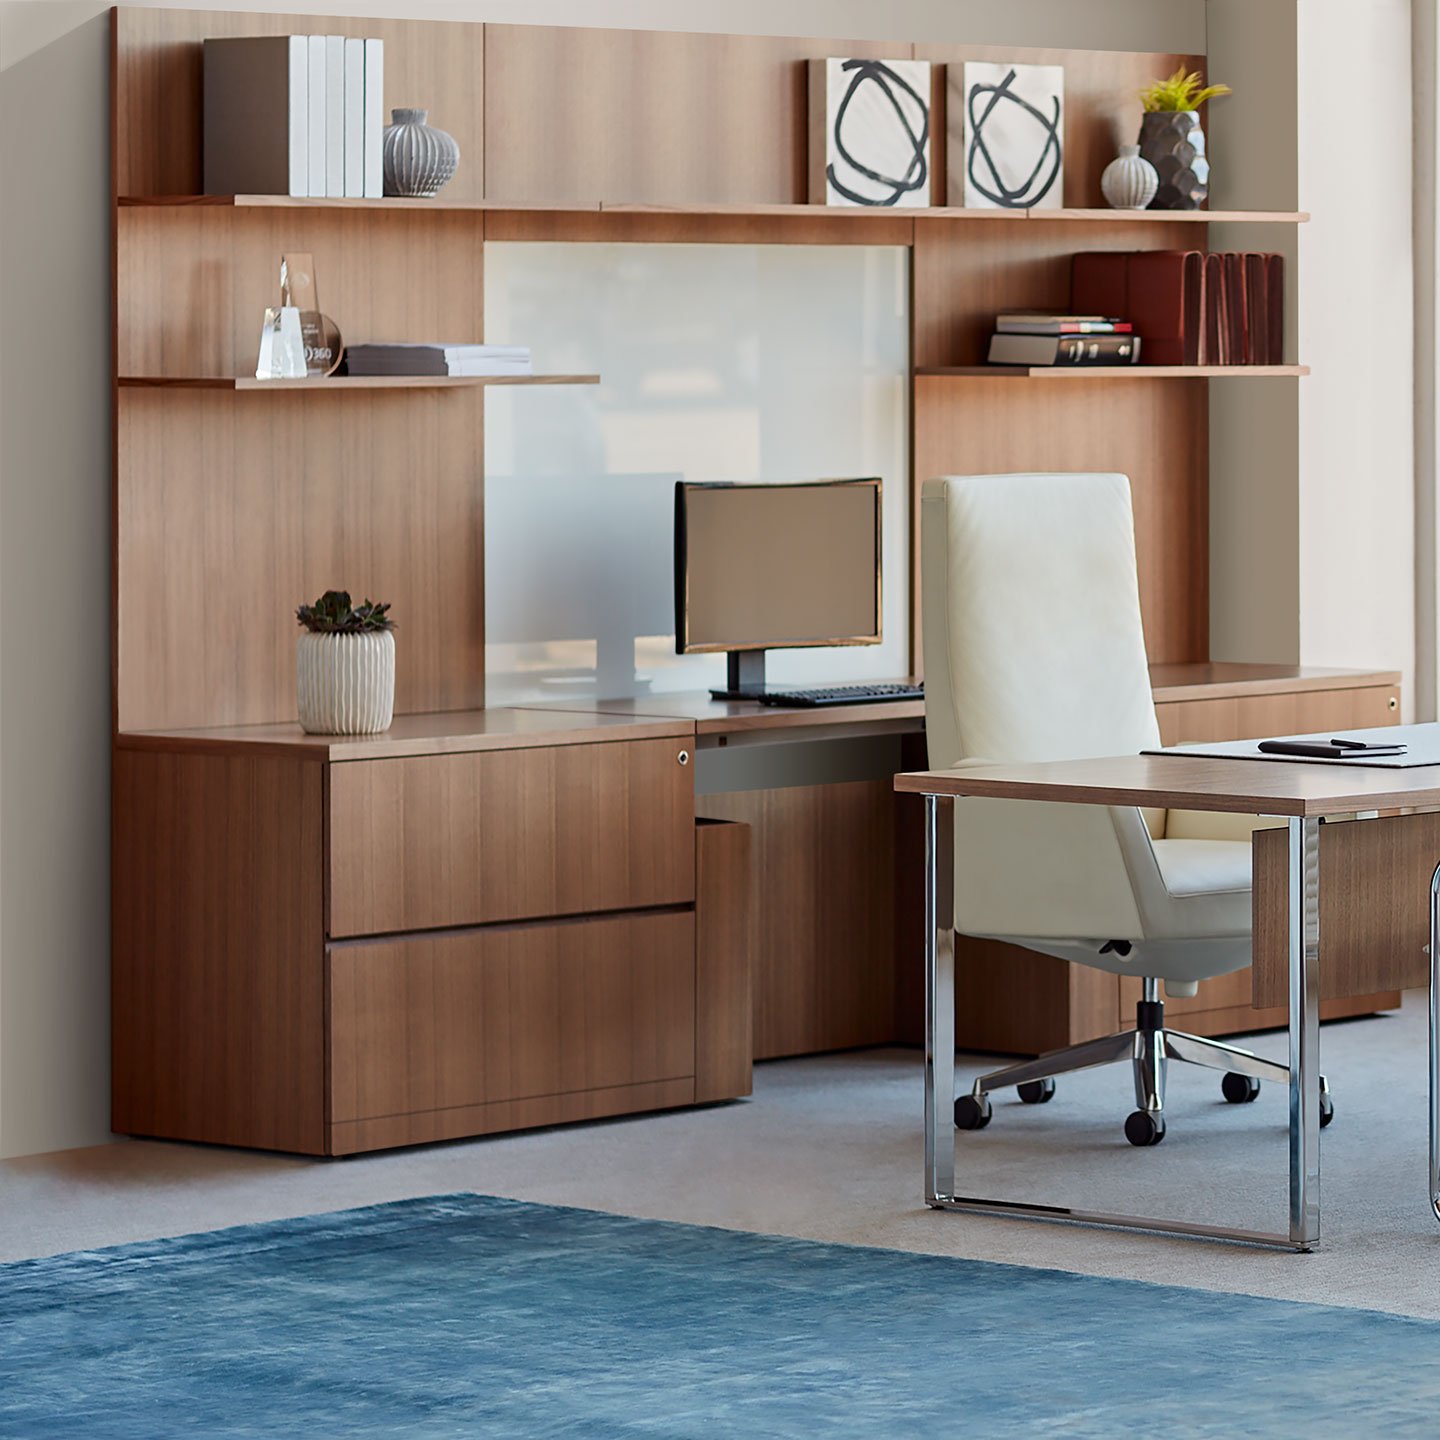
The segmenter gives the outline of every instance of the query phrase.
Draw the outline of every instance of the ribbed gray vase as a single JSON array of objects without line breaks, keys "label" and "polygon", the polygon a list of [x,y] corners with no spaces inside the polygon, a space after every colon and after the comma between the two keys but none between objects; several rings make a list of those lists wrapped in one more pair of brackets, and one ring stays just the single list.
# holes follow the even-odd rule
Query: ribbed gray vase
[{"label": "ribbed gray vase", "polygon": [[460,156],[459,145],[450,134],[427,124],[428,110],[415,108],[397,108],[392,111],[392,124],[385,128],[383,138],[384,193],[388,196],[431,197],[455,175]]},{"label": "ribbed gray vase", "polygon": [[1143,115],[1140,136],[1140,155],[1156,169],[1160,185],[1148,208],[1175,210],[1195,210],[1200,208],[1208,194],[1209,165],[1205,149],[1205,137],[1196,111],[1150,112]]}]

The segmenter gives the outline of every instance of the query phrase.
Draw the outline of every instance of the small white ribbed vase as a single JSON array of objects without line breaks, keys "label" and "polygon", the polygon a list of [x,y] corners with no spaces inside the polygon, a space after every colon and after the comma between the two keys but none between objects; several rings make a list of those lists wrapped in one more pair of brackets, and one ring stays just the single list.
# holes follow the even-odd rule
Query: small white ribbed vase
[{"label": "small white ribbed vase", "polygon": [[382,143],[384,193],[388,196],[413,197],[433,197],[455,174],[460,158],[460,146],[449,133],[427,124],[428,110],[398,107],[392,111],[393,123],[384,129]]},{"label": "small white ribbed vase", "polygon": [[1137,144],[1120,146],[1119,156],[1104,169],[1101,178],[1101,189],[1106,202],[1114,209],[1146,209],[1157,194],[1159,177],[1154,166],[1140,155],[1140,148]]},{"label": "small white ribbed vase", "polygon": [[297,694],[300,725],[307,733],[345,735],[373,734],[389,729],[393,716],[395,672],[394,633],[381,631],[346,634],[307,631],[299,635],[297,647]]}]

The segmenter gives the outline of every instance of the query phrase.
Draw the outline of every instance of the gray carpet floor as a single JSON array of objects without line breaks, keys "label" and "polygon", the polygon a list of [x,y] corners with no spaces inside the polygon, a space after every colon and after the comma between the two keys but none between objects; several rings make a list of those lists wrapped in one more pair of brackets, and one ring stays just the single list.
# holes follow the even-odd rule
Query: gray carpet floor
[{"label": "gray carpet floor", "polygon": [[[1306,1256],[1205,1242],[928,1211],[921,1201],[920,1057],[908,1050],[872,1051],[758,1066],[755,1093],[747,1102],[328,1162],[153,1142],[130,1142],[0,1163],[0,1261],[463,1189],[664,1219],[1392,1311],[1440,1319],[1440,1232],[1426,1201],[1425,999],[1412,993],[1400,1014],[1324,1026],[1321,1049],[1337,1105],[1337,1122],[1322,1134],[1322,1248]],[[986,1131],[956,1136],[959,1184],[970,1193],[1282,1230],[1287,1182],[1285,1093],[1272,1085],[1249,1107],[1223,1104],[1216,1073],[1172,1065],[1166,1142],[1151,1151],[1131,1148],[1120,1129],[1133,1103],[1128,1070],[1117,1067],[1062,1080],[1056,1100],[1041,1108],[1002,1098]],[[1272,1033],[1253,1042],[1261,1052],[1283,1059],[1286,1037]],[[961,1084],[993,1062],[970,1061],[960,1066]]]}]

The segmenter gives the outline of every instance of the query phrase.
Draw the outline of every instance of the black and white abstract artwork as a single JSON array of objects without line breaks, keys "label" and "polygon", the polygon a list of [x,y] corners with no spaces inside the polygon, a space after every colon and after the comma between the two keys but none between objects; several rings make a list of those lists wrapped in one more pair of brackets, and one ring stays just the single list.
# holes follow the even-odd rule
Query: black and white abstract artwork
[{"label": "black and white abstract artwork", "polygon": [[928,61],[830,58],[811,62],[811,200],[829,205],[907,208],[927,207],[932,201],[929,164],[931,67]]},{"label": "black and white abstract artwork", "polygon": [[[973,208],[1028,209],[1062,208],[1063,202],[1064,70],[1059,66],[969,62],[950,67],[947,77],[947,203]],[[962,84],[956,85],[956,71],[962,71]]]}]

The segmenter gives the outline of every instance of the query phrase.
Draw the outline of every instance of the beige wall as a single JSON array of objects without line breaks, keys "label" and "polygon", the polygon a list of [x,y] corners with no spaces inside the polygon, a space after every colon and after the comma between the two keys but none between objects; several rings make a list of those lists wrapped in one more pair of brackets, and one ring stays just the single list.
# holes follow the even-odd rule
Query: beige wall
[{"label": "beige wall", "polygon": [[[1311,366],[1312,375],[1300,381],[1218,383],[1211,388],[1212,655],[1216,658],[1397,669],[1403,673],[1407,714],[1415,714],[1416,528],[1413,401],[1411,6],[1406,0],[1208,0],[1207,36],[1212,76],[1236,86],[1237,94],[1211,107],[1212,202],[1219,206],[1301,208],[1314,220],[1287,233],[1279,227],[1211,227],[1216,248],[1274,246],[1287,251],[1289,355]],[[1418,711],[1427,715],[1434,698],[1420,697]]]}]

